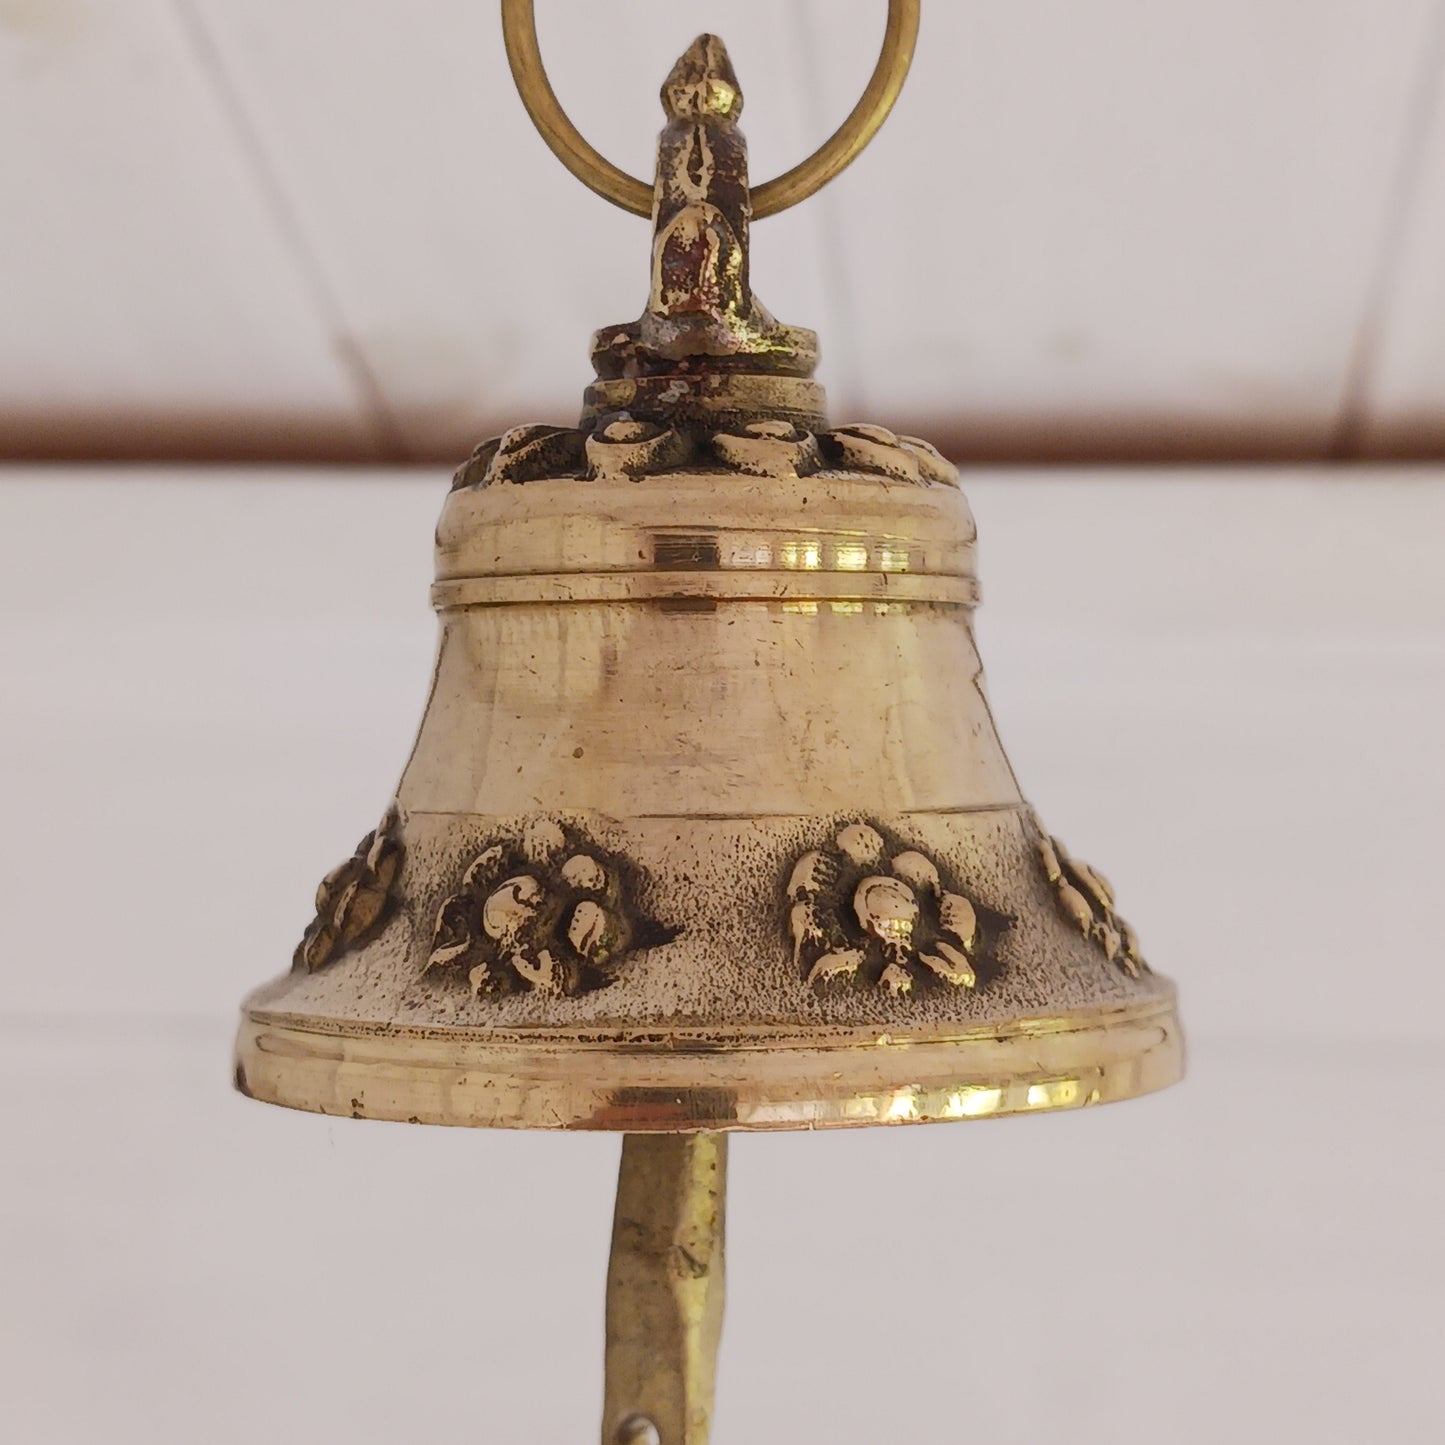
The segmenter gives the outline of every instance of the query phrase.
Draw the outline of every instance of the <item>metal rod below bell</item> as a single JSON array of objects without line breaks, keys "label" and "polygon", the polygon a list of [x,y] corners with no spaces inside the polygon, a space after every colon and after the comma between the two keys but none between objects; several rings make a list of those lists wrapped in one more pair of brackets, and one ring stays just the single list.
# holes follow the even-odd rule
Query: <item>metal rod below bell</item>
[{"label": "metal rod below bell", "polygon": [[607,1287],[605,1396],[601,1445],[706,1445],[710,1434],[724,1305],[727,1136],[722,1134],[626,1135],[623,1142]]}]

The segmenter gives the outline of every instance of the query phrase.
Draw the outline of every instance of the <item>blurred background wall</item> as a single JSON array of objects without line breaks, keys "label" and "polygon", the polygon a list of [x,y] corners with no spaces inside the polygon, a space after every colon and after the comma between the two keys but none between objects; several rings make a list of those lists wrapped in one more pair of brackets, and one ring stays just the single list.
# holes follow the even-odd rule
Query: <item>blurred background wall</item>
[{"label": "blurred background wall", "polygon": [[[929,0],[916,70],[895,118],[856,167],[809,205],[758,227],[754,270],[761,295],[783,318],[820,329],[835,413],[923,431],[963,458],[1073,460],[1436,457],[1445,445],[1445,0],[1216,0],[1201,6],[1142,0],[1017,0],[1009,5]],[[494,3],[467,0],[0,0],[0,457],[298,459],[389,462],[456,460],[482,436],[522,419],[566,420],[577,408],[590,329],[641,309],[646,226],[588,195],[555,163],[528,123],[507,76]],[[748,95],[747,123],[758,178],[789,166],[843,118],[871,68],[882,25],[882,0],[541,2],[541,36],[558,92],[593,143],[634,173],[649,174],[658,82],[692,33],[714,27],[727,37]]]}]

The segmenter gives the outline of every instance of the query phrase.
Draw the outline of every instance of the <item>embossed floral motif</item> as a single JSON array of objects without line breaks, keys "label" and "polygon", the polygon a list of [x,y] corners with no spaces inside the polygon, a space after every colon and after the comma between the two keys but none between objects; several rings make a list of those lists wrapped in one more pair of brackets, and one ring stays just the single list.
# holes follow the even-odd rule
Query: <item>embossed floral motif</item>
[{"label": "embossed floral motif", "polygon": [[586,437],[585,450],[589,477],[604,480],[635,480],[681,466],[686,463],[692,453],[692,441],[684,431],[651,423],[624,419],[613,421]]},{"label": "embossed floral motif", "polygon": [[1113,889],[1103,875],[1071,856],[1059,840],[1048,834],[1039,826],[1038,854],[1064,916],[1084,935],[1099,945],[1107,959],[1133,978],[1139,978],[1149,968],[1140,951],[1138,939],[1131,926],[1116,913]]},{"label": "embossed floral motif", "polygon": [[543,817],[529,821],[520,838],[492,840],[465,870],[459,889],[439,909],[426,971],[448,971],[467,979],[475,996],[524,988],[555,996],[575,996],[604,985],[629,952],[666,942],[672,935],[636,911],[629,865],[554,820]]},{"label": "embossed floral motif", "polygon": [[682,427],[668,427],[623,416],[593,431],[533,425],[516,428],[479,446],[455,475],[453,489],[564,478],[639,480],[692,466],[727,469],[744,475],[779,478],[800,477],[831,471],[875,475],[914,485],[958,486],[958,469],[927,442],[871,425],[849,425],[814,434],[784,419],[765,418],[711,434]]},{"label": "embossed floral motif", "polygon": [[881,830],[863,822],[842,827],[829,847],[803,854],[795,863],[786,886],[788,928],[795,966],[809,984],[820,985],[837,978],[859,978],[901,996],[920,983],[938,983],[959,988],[975,989],[984,952],[980,912],[968,898],[949,887],[938,865],[923,853],[886,839]]},{"label": "embossed floral motif", "polygon": [[403,858],[399,808],[393,801],[377,829],[364,838],[353,855],[324,878],[316,895],[316,913],[293,957],[293,969],[313,973],[379,932],[394,903],[393,889]]},{"label": "embossed floral motif", "polygon": [[453,490],[498,482],[523,482],[549,477],[563,477],[576,473],[582,463],[585,435],[576,429],[534,424],[511,428],[501,436],[480,444],[453,477]]},{"label": "embossed floral motif", "polygon": [[815,435],[782,419],[764,419],[712,436],[711,449],[717,461],[734,471],[747,475],[778,478],[808,476],[823,466],[821,448]]},{"label": "embossed floral motif", "polygon": [[930,444],[918,438],[899,436],[879,426],[856,424],[833,429],[822,437],[824,453],[847,470],[878,473],[909,483],[931,483],[954,486],[958,484],[957,468]]}]

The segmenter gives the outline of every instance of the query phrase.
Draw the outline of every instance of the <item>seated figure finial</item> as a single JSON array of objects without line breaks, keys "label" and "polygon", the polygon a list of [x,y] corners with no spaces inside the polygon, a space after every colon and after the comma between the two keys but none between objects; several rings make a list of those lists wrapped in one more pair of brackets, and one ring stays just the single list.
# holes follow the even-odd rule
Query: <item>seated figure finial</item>
[{"label": "seated figure finial", "polygon": [[654,193],[650,280],[647,307],[638,321],[602,328],[594,337],[592,357],[598,376],[584,403],[584,424],[591,426],[622,419],[660,425],[735,426],[764,415],[818,430],[826,425],[823,389],[811,380],[819,358],[815,332],[778,323],[752,292],[749,257],[752,208],[746,141],[737,123],[745,100],[724,44],[716,36],[702,35],[680,57],[660,92],[667,122],[660,136]]}]

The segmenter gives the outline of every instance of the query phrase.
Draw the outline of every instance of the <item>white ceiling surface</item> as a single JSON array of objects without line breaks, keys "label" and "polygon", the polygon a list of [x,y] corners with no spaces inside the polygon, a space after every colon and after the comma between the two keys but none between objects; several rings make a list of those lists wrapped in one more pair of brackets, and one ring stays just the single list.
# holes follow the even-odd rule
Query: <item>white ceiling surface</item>
[{"label": "white ceiling surface", "polygon": [[[1420,437],[1445,450],[1445,85],[1421,86],[1402,168],[1403,191],[1396,233],[1390,238],[1379,278],[1378,329],[1365,335],[1361,371],[1368,375],[1367,392],[1360,409],[1361,441],[1366,448],[1388,451],[1397,438]],[[1445,5],[1439,5],[1431,41],[1434,75],[1445,75]]]},{"label": "white ceiling surface", "polygon": [[202,416],[227,413],[329,425],[351,442],[365,443],[369,422],[267,203],[236,144],[230,124],[169,0],[128,0],[122,5],[73,0],[0,0],[0,363],[0,435],[13,442],[13,428],[34,416],[114,418],[120,427],[156,413]]},{"label": "white ceiling surface", "polygon": [[[916,70],[893,121],[854,169],[807,207],[757,228],[755,273],[761,295],[783,318],[820,328],[837,415],[939,427],[966,449],[1126,444],[1142,427],[1189,445],[1252,432],[1256,449],[1395,448],[1445,417],[1445,139],[1438,92],[1445,69],[1445,0],[1221,0],[1209,6],[1046,0],[1007,6],[929,0]],[[137,434],[184,452],[175,423],[204,418],[214,446],[398,458],[461,452],[481,433],[520,419],[567,419],[586,380],[589,331],[641,309],[646,227],[588,195],[557,166],[529,126],[506,72],[495,5],[471,0],[126,0],[0,0],[0,448],[46,447],[45,434],[103,421],[123,449]],[[625,167],[648,172],[659,77],[697,29],[723,31],[743,77],[757,175],[787,166],[837,123],[863,84],[881,28],[881,0],[586,5],[542,0],[540,29],[556,87],[587,135]]]}]

